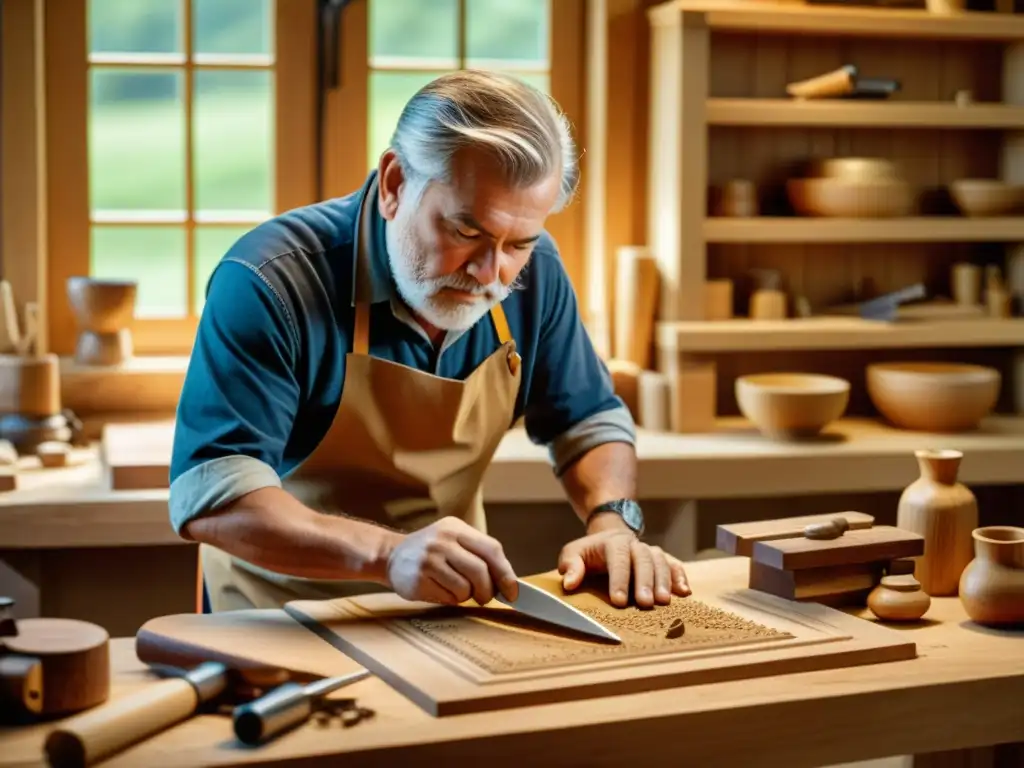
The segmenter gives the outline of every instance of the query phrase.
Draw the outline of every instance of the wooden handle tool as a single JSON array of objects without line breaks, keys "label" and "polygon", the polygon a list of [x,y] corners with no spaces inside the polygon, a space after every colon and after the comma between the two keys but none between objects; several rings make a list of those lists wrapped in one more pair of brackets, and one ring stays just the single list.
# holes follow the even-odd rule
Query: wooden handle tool
[{"label": "wooden handle tool", "polygon": [[852,94],[856,89],[858,70],[855,65],[846,65],[831,72],[787,85],[786,90],[788,95],[798,98],[832,98]]},{"label": "wooden handle tool", "polygon": [[319,701],[334,691],[368,677],[371,672],[364,670],[343,676],[329,678],[305,685],[289,682],[279,686],[262,697],[235,708],[233,715],[234,733],[240,741],[248,745],[257,745],[307,720],[312,714]]},{"label": "wooden handle tool", "polygon": [[224,664],[207,661],[179,677],[160,680],[134,695],[126,696],[69,719],[49,734],[45,743],[45,751],[51,768],[84,768],[120,751],[131,745],[168,728],[192,716],[200,706],[221,696],[228,686],[229,670]]}]

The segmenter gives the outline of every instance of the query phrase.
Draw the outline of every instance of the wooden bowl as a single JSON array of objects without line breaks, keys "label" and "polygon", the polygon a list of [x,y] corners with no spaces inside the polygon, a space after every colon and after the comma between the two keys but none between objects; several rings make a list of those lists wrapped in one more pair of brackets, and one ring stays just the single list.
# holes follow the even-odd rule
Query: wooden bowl
[{"label": "wooden bowl", "polygon": [[133,319],[137,292],[137,282],[130,281],[103,280],[80,276],[76,276],[68,279],[66,288],[69,302],[78,322],[80,330],[103,334],[116,332],[129,325]]},{"label": "wooden bowl", "polygon": [[826,375],[799,373],[767,373],[738,377],[735,383],[735,394],[740,411],[766,436],[788,440],[813,437],[844,413],[849,399],[850,383],[843,379]]},{"label": "wooden bowl", "polygon": [[961,179],[950,184],[949,189],[952,199],[963,214],[969,217],[986,217],[1006,215],[1019,210],[1024,202],[1024,187],[1009,184],[1002,181],[990,179]]},{"label": "wooden bowl", "polygon": [[891,161],[879,158],[851,157],[826,159],[814,163],[812,176],[841,179],[847,181],[855,181],[896,180],[898,176],[895,164]]},{"label": "wooden bowl", "polygon": [[791,203],[798,214],[806,216],[852,218],[883,218],[905,216],[912,211],[914,202],[910,187],[906,182],[896,179],[876,179],[868,181],[847,181],[842,178],[821,178],[793,179],[787,182],[787,190]]},{"label": "wooden bowl", "polygon": [[894,362],[872,364],[867,367],[866,376],[869,397],[879,412],[895,426],[910,430],[941,433],[968,431],[977,428],[980,421],[992,411],[998,399],[1001,385],[1001,373],[995,369],[976,365],[939,362]]}]

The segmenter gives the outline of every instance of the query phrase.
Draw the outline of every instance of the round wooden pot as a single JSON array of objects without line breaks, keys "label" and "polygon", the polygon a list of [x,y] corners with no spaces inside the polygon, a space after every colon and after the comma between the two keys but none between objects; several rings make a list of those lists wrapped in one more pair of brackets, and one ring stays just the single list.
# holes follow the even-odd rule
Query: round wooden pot
[{"label": "round wooden pot", "polygon": [[777,439],[790,440],[816,436],[827,425],[840,417],[847,407],[850,389],[849,382],[841,378],[815,374],[793,373],[770,373],[738,377],[735,384],[735,393],[739,409],[764,435]]},{"label": "round wooden pot", "polygon": [[882,621],[915,621],[921,619],[931,606],[931,597],[921,589],[921,584],[911,575],[889,575],[882,578],[880,584],[868,595],[867,604],[870,610]]},{"label": "round wooden pot", "polygon": [[1001,383],[1001,373],[996,369],[977,365],[937,362],[893,362],[868,365],[866,374],[868,394],[873,404],[884,417],[897,427],[914,431],[948,433],[972,430],[978,427],[980,421],[992,411],[998,399]]},{"label": "round wooden pot", "polygon": [[964,570],[959,583],[960,599],[968,616],[976,623],[993,626],[1024,626],[1024,528],[1009,526],[990,526],[973,530],[975,557]]}]

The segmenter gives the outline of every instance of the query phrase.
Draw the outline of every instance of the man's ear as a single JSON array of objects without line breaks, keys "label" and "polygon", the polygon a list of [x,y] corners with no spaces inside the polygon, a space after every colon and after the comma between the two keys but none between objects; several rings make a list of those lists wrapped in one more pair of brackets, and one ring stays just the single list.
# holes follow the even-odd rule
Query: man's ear
[{"label": "man's ear", "polygon": [[405,182],[403,169],[394,150],[389,149],[381,155],[378,168],[378,198],[380,214],[387,220],[393,220],[396,215],[403,186]]}]

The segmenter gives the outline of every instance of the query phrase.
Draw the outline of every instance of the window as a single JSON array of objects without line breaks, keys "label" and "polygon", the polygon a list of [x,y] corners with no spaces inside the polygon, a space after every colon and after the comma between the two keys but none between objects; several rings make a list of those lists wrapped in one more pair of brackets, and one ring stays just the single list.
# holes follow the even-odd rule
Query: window
[{"label": "window", "polygon": [[[581,151],[585,144],[582,132],[584,112],[584,0],[364,0],[346,8],[343,24],[343,85],[329,98],[325,177],[327,193],[341,195],[358,187],[386,147],[405,102],[421,87],[441,74],[463,68],[483,68],[511,73],[553,95],[572,122]],[[582,204],[578,201],[549,220],[548,228],[556,240],[577,290],[583,290]]]},{"label": "window", "polygon": [[[134,338],[138,355],[178,355],[190,352],[209,272],[239,235],[271,215],[324,198],[349,194],[360,186],[386,144],[404,102],[419,86],[442,73],[467,66],[509,71],[548,91],[569,115],[583,148],[584,0],[352,0],[343,11],[337,49],[339,82],[325,86],[320,104],[318,61],[321,0],[47,0],[45,18],[47,210],[47,309],[51,352],[72,356],[77,333],[66,297],[66,279],[82,274],[140,282]],[[582,205],[577,202],[548,221],[574,284],[582,291]]]},{"label": "window", "polygon": [[[296,2],[286,16],[269,0],[59,0],[47,8],[47,56],[58,64],[49,68],[47,115],[51,168],[49,296],[52,348],[62,354],[73,352],[74,332],[63,292],[67,277],[77,274],[138,281],[135,342],[138,353],[185,353],[190,348],[207,280],[215,264],[240,235],[280,210],[312,201],[312,153],[305,163],[295,153],[313,142],[314,37],[314,3]],[[298,103],[292,90],[309,93],[306,104]]]}]

